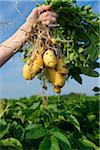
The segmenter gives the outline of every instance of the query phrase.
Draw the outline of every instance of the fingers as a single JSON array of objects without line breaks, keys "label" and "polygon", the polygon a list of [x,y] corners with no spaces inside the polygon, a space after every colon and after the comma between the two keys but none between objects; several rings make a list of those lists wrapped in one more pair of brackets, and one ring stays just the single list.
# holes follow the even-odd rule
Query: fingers
[{"label": "fingers", "polygon": [[46,24],[47,25],[52,24],[56,21],[56,17],[57,17],[56,13],[51,10],[51,6],[49,5],[45,6],[45,5],[38,7],[34,9],[33,10],[29,16],[28,15],[27,21],[31,24],[33,24],[35,20],[41,21],[43,23],[41,24]]},{"label": "fingers", "polygon": [[41,6],[37,8],[38,10],[38,15],[44,12],[45,11],[50,11],[51,9],[50,5],[45,5],[47,6],[44,5],[42,6]]},{"label": "fingers", "polygon": [[30,19],[34,18],[37,19],[39,15],[45,11],[50,11],[51,9],[52,8],[48,5],[46,6],[45,5],[38,7],[34,8],[28,18],[32,18]]},{"label": "fingers", "polygon": [[52,22],[50,23],[56,22],[56,18],[54,17],[49,17],[49,16],[45,18],[41,21],[43,22],[47,21]]},{"label": "fingers", "polygon": [[55,21],[56,23],[56,17],[57,17],[56,13],[55,13],[51,11],[47,11],[41,14],[40,15],[38,19],[38,21],[39,21],[43,22],[41,23],[46,25],[53,24]]},{"label": "fingers", "polygon": [[57,14],[51,11],[48,11],[43,13],[39,16],[38,20],[40,21],[44,21],[48,19],[50,17],[55,17],[55,19],[57,15],[55,15]]},{"label": "fingers", "polygon": [[48,20],[41,23],[44,25],[46,25],[50,27],[52,26],[52,22],[51,22]]}]

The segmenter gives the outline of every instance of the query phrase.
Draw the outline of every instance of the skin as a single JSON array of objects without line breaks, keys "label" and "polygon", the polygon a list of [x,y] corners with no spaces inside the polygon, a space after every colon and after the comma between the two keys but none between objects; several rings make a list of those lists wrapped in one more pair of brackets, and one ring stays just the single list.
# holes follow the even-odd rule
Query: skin
[{"label": "skin", "polygon": [[33,25],[35,21],[41,21],[42,23],[43,24],[49,26],[49,27],[56,22],[56,17],[57,17],[56,13],[52,11],[50,6],[48,4],[47,6],[43,5],[44,6],[41,6],[32,10],[32,11],[28,17],[25,23],[10,37],[5,41],[4,42],[0,44],[0,67],[16,53],[25,43],[28,39],[30,35],[29,33],[31,32],[32,26]]}]

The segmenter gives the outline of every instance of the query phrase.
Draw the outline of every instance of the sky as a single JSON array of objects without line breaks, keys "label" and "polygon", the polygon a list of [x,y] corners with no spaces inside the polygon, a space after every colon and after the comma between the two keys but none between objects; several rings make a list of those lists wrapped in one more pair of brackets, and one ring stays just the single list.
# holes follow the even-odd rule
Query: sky
[{"label": "sky", "polygon": [[[41,87],[41,83],[36,77],[34,80],[30,81],[25,81],[22,75],[22,71],[24,64],[22,61],[22,56],[19,55],[19,53],[17,53],[4,65],[0,69],[0,99],[3,98],[16,98],[29,96],[34,95],[41,95],[42,93]],[[29,14],[35,6],[36,2],[42,2],[42,0],[22,0],[18,1],[18,7],[21,11],[23,13],[24,17],[20,16],[16,10],[15,7],[15,0],[0,0],[0,43],[1,43],[12,35],[12,34],[16,32],[19,27],[25,22],[25,19]],[[98,86],[99,82],[98,78],[93,78],[82,75],[83,80],[83,84],[81,85],[78,83],[73,79],[69,79],[62,90],[62,93],[60,94],[68,94],[72,92],[76,93],[80,93],[88,95],[94,95],[94,92],[92,91],[93,87]],[[99,9],[100,1],[98,0],[78,0],[78,5],[90,4],[93,8],[95,13],[100,13]],[[55,94],[53,91],[53,87],[49,87],[49,90],[45,93],[49,95],[54,94]]]}]

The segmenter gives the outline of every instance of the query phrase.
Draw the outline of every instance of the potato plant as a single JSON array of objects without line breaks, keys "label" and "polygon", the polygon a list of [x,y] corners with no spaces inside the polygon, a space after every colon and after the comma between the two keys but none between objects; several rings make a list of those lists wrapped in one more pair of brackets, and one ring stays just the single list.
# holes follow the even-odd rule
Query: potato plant
[{"label": "potato plant", "polygon": [[0,101],[0,150],[55,150],[71,150],[75,149],[80,150],[98,150],[99,148],[99,135],[98,131],[99,125],[98,109],[99,100],[99,96],[87,96],[75,94],[70,94],[72,95],[56,96],[52,96],[48,97],[48,104],[43,104],[42,102],[42,98],[38,96],[32,96],[28,98],[21,98],[17,100],[9,99],[10,100],[5,99]]},{"label": "potato plant", "polygon": [[[99,27],[100,23],[98,14],[94,14],[92,7],[90,5],[82,6],[78,6],[75,0],[45,0],[44,4],[46,5],[50,4],[52,8],[57,14],[58,15],[56,24],[50,27],[43,25],[39,22],[35,22],[32,29],[31,35],[32,35],[28,42],[28,44],[26,48],[25,46],[23,50],[24,54],[24,61],[26,62],[25,66],[23,70],[23,75],[25,79],[29,80],[33,79],[36,75],[39,75],[39,79],[45,80],[50,82],[54,86],[54,90],[57,94],[61,92],[61,88],[64,86],[65,82],[69,77],[73,78],[82,85],[82,81],[81,74],[82,74],[93,77],[98,77],[98,73],[95,69],[99,67],[98,59],[99,55],[98,53],[99,45]],[[39,7],[42,4],[38,4]],[[57,79],[56,77],[57,74]]]}]

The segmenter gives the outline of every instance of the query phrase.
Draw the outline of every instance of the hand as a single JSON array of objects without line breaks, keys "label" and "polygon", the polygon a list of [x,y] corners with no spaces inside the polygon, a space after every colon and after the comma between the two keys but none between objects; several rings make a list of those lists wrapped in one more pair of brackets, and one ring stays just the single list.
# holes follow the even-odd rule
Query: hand
[{"label": "hand", "polygon": [[56,17],[57,17],[56,13],[52,11],[50,6],[48,4],[47,6],[43,5],[43,6],[38,7],[34,9],[33,10],[29,16],[28,16],[27,20],[32,26],[36,20],[43,22],[41,23],[49,26],[50,26],[54,23],[56,22]]}]

